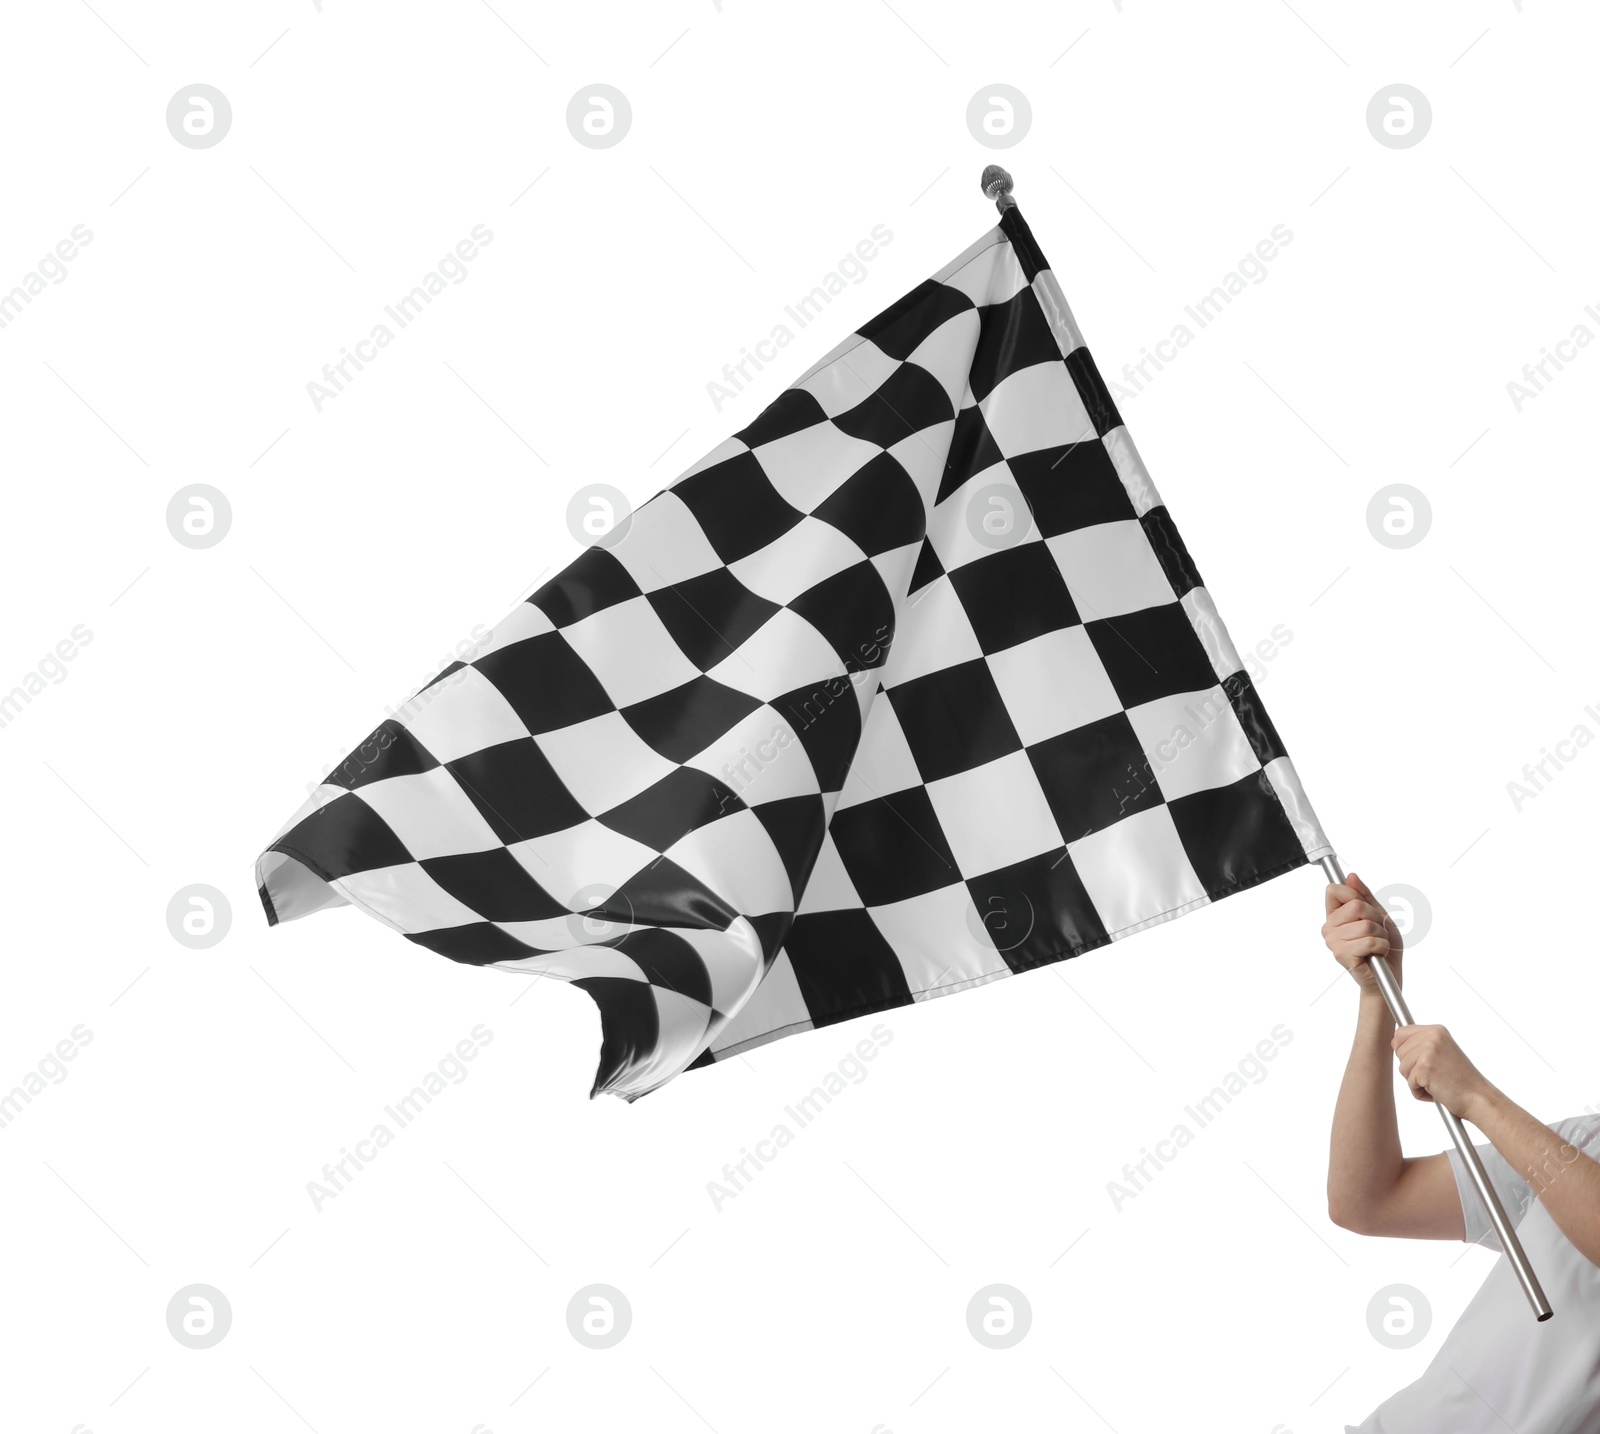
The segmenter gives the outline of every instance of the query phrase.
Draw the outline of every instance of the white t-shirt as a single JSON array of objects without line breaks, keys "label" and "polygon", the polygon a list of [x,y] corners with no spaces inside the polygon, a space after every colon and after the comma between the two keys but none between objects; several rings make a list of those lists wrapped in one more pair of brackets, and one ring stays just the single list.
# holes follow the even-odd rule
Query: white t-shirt
[{"label": "white t-shirt", "polygon": [[[1385,1401],[1357,1429],[1347,1425],[1347,1434],[1480,1434],[1600,1434],[1600,1270],[1569,1241],[1521,1177],[1491,1145],[1476,1147],[1554,1311],[1552,1319],[1537,1323],[1507,1260],[1502,1254],[1421,1377]],[[1460,1155],[1453,1149],[1448,1152],[1464,1213],[1466,1241],[1501,1249]],[[1588,1158],[1600,1157],[1600,1114],[1565,1120],[1549,1127]]]}]

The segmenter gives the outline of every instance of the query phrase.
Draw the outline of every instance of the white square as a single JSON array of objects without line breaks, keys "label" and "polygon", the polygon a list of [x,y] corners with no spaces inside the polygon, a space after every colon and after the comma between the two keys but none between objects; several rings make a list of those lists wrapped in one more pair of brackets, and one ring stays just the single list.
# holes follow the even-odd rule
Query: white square
[{"label": "white square", "polygon": [[483,920],[480,914],[459,900],[434,881],[419,864],[407,863],[355,873],[335,880],[332,885],[356,904],[403,933],[414,933],[479,923]]},{"label": "white square", "polygon": [[802,895],[797,915],[823,911],[862,909],[863,903],[850,878],[830,832],[826,833],[810,878]]},{"label": "white square", "polygon": [[846,807],[921,785],[922,779],[891,703],[881,699],[871,707],[836,809]]},{"label": "white square", "polygon": [[884,687],[891,688],[904,682],[982,656],[982,650],[963,606],[947,575],[941,575],[909,597],[901,610],[898,626],[883,673]]},{"label": "white square", "polygon": [[829,362],[815,370],[795,385],[814,395],[829,418],[849,411],[870,397],[899,366],[900,361],[891,357],[869,340],[861,340]]},{"label": "white square", "polygon": [[787,953],[781,951],[755,991],[711,1043],[711,1049],[719,1053],[737,1048],[747,1041],[757,1045],[813,1027],[811,1017]]},{"label": "white square", "polygon": [[613,538],[605,546],[630,575],[641,591],[647,593],[700,576],[724,565],[688,506],[674,493],[666,489],[634,512],[627,531],[620,539]]},{"label": "white square", "polygon": [[529,602],[521,602],[512,612],[495,624],[478,645],[471,661],[517,642],[554,631],[556,626],[542,609]]},{"label": "white square", "polygon": [[1006,301],[1028,285],[1026,277],[1012,247],[1001,232],[996,230],[980,239],[967,254],[960,256],[936,276],[934,280],[966,294],[976,305],[985,306]]},{"label": "white square", "polygon": [[751,449],[767,479],[785,501],[800,512],[809,513],[821,505],[834,491],[881,452],[878,446],[849,435],[829,422],[820,422]]},{"label": "white square", "polygon": [[1076,626],[1054,631],[988,656],[987,662],[1015,728],[1025,745],[1032,745],[1123,710],[1121,703],[1084,627]]},{"label": "white square", "polygon": [[1178,601],[1172,585],[1155,554],[1139,520],[1131,519],[1093,525],[1053,536],[1046,540],[1059,566],[1083,621],[1107,618]]},{"label": "white square", "polygon": [[[948,462],[951,443],[956,422],[952,419],[920,429],[885,450],[905,469],[915,485],[926,507],[932,509]],[[959,410],[962,402],[957,398],[953,406]]]},{"label": "white square", "polygon": [[[405,709],[404,726],[437,761],[445,763],[501,743],[528,737],[527,729],[503,695],[477,668],[468,666],[414,697]],[[415,713],[408,710],[417,702],[424,704]]]},{"label": "white square", "polygon": [[1161,499],[1134,445],[1126,426],[1120,426],[1105,435],[1102,440],[1137,514],[1141,516],[1161,504]]},{"label": "white square", "polygon": [[416,860],[494,849],[503,845],[489,824],[447,769],[440,767],[421,773],[404,775],[369,783],[356,790],[356,796],[370,807],[386,823]]},{"label": "white square", "polygon": [[837,527],[809,515],[763,548],[729,565],[729,571],[748,589],[776,604],[787,604],[818,583],[866,559],[862,550]]},{"label": "white square", "polygon": [[1191,588],[1180,601],[1209,658],[1214,672],[1222,680],[1241,670],[1243,664],[1217,609],[1207,590],[1202,586]]},{"label": "white square", "polygon": [[1260,770],[1260,765],[1223,689],[1217,686],[1207,690],[1165,697],[1127,709],[1127,715],[1145,752],[1163,794],[1167,801],[1234,782]]},{"label": "white square", "polygon": [[973,476],[936,506],[929,520],[928,539],[946,572],[1010,548],[1043,541],[1029,511],[1026,499],[1007,465],[1001,461]]},{"label": "white square", "polygon": [[1008,969],[990,940],[982,937],[982,922],[967,887],[960,882],[892,904],[869,908],[869,914],[894,951],[915,999],[945,994],[965,984],[1006,973]]},{"label": "white square", "polygon": [[[542,889],[574,910],[588,910],[658,858],[658,852],[591,819],[561,831],[510,844],[508,850]],[[578,944],[580,939],[575,931],[566,942],[550,944]]]},{"label": "white square", "polygon": [[[499,921],[494,924],[519,941],[539,951],[547,952],[595,946],[605,941],[614,940],[631,928],[627,924],[596,919],[586,920],[562,916],[539,920],[517,921]],[[493,964],[502,966],[517,964],[532,959],[531,955]]]},{"label": "white square", "polygon": [[[898,611],[903,606],[921,549],[921,540],[877,554],[870,559]],[[864,661],[875,655],[868,649],[863,652]]]},{"label": "white square", "polygon": [[1004,379],[978,405],[988,428],[1004,456],[1011,457],[1044,449],[1067,445],[1097,437],[1072,378],[1063,361],[1053,360],[1023,368]]},{"label": "white square", "polygon": [[737,911],[752,916],[793,911],[793,897],[785,864],[758,817],[750,810],[741,810],[690,830],[663,854],[718,894]]},{"label": "white square", "polygon": [[620,714],[612,712],[533,738],[575,800],[591,815],[598,815],[640,793],[675,770],[677,765],[656,752],[633,731]]},{"label": "white square", "polygon": [[566,641],[591,670],[617,706],[624,707],[654,697],[699,677],[701,671],[682,653],[646,597],[637,597],[605,608],[561,630]]},{"label": "white square", "polygon": [[963,877],[969,879],[1062,847],[1063,839],[1026,752],[1015,752],[976,768],[927,783],[928,796]]},{"label": "white square", "polygon": [[1127,935],[1142,925],[1173,916],[1209,900],[1186,855],[1169,810],[1164,805],[1140,811],[1068,845],[1069,856],[1108,933],[1114,938]]},{"label": "white square", "polygon": [[678,475],[673,482],[673,486],[687,478],[716,466],[749,450],[749,446],[741,439],[735,436],[729,436]]},{"label": "white square", "polygon": [[[749,806],[796,796],[820,794],[820,784],[792,721],[765,703],[753,710],[706,748],[688,759],[683,765],[701,771],[724,783]],[[847,680],[841,675],[833,685],[819,691],[818,701],[851,700],[846,692]],[[796,720],[805,719],[803,711]]]},{"label": "white square", "polygon": [[707,928],[678,927],[672,933],[693,948],[703,963],[711,983],[711,1004],[724,1013],[739,1009],[765,979],[762,974],[765,963],[764,947],[757,931],[748,919],[740,915],[723,931]]},{"label": "white square", "polygon": [[921,341],[908,357],[907,362],[915,364],[931,373],[945,390],[953,409],[960,409],[968,392],[971,365],[981,328],[981,322],[977,310],[967,309],[947,320]]},{"label": "white square", "polygon": [[831,645],[813,625],[787,607],[779,610],[741,645],[706,674],[715,680],[766,702],[804,684],[825,682],[845,672],[844,664]]}]

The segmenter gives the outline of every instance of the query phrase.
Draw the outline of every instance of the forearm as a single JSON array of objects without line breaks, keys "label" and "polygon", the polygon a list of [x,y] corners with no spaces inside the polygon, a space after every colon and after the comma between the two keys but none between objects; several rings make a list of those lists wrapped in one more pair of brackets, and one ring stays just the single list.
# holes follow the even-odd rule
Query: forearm
[{"label": "forearm", "polygon": [[1331,1137],[1328,1184],[1330,1218],[1348,1228],[1360,1228],[1384,1204],[1397,1186],[1403,1165],[1394,1100],[1393,1054],[1391,1044],[1395,1025],[1380,996],[1362,992],[1355,1037],[1335,1107]]},{"label": "forearm", "polygon": [[1600,1265],[1600,1163],[1562,1140],[1545,1125],[1486,1081],[1483,1089],[1464,1105],[1461,1115],[1479,1128],[1508,1163],[1521,1175],[1569,1240],[1592,1263]]}]

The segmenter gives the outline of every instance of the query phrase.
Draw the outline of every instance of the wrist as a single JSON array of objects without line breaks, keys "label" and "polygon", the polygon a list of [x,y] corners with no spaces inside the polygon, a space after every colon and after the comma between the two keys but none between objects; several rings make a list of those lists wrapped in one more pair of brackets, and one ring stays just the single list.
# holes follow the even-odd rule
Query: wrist
[{"label": "wrist", "polygon": [[1360,989],[1360,1008],[1364,1016],[1380,1016],[1384,1019],[1392,1022],[1393,1018],[1382,992],[1375,982],[1363,983]]},{"label": "wrist", "polygon": [[1488,1127],[1493,1124],[1504,1106],[1508,1104],[1505,1097],[1489,1082],[1481,1080],[1467,1092],[1461,1103],[1460,1116],[1486,1132]]}]

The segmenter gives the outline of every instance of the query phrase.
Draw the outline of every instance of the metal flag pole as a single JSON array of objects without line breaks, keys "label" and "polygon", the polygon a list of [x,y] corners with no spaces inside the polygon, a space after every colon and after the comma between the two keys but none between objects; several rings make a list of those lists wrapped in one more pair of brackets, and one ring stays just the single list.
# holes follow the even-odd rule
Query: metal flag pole
[{"label": "metal flag pole", "polygon": [[[1435,1102],[1440,1115],[1482,1201],[1505,1254],[1539,1322],[1550,1319],[1553,1312],[1477,1152],[1460,1119],[1444,1106]],[[1389,962],[1379,955],[1368,960],[1389,1011],[1398,1025],[1415,1024]],[[983,169],[980,182],[984,195],[994,202],[1002,217],[1016,206],[1012,176],[1002,166],[990,164]],[[1346,879],[1335,855],[1321,858],[1321,865],[1331,884],[1342,885]]]},{"label": "metal flag pole", "polygon": [[[1435,1103],[1444,1124],[1469,1173],[1473,1184],[1489,1216],[1502,1248],[1538,1320],[1551,1319],[1553,1311],[1528,1260],[1500,1199],[1487,1174],[1479,1154],[1458,1117],[1441,1103]],[[1374,955],[1368,961],[1389,1011],[1398,1025],[1416,1024],[1387,958]],[[1331,885],[1344,885],[1345,875],[1336,856],[1328,855],[1320,863]]]}]

